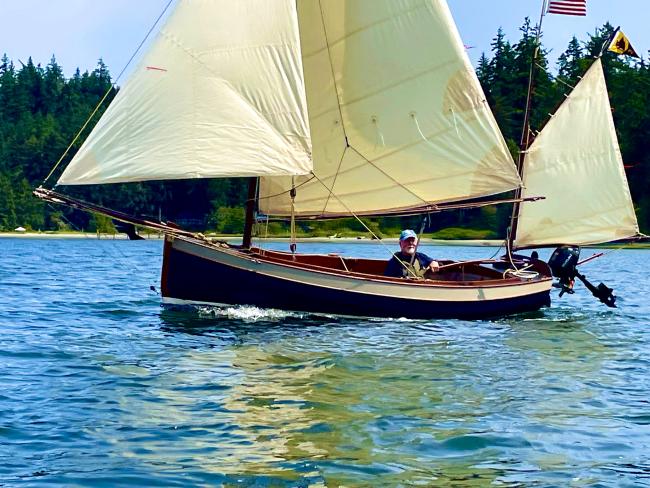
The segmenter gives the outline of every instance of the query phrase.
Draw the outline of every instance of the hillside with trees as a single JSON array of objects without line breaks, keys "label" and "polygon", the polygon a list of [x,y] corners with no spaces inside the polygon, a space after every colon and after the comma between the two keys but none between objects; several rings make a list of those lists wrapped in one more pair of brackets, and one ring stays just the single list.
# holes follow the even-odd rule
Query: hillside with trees
[{"label": "hillside with trees", "polygon": [[[31,59],[18,66],[5,55],[0,61],[0,230],[12,230],[18,226],[36,230],[78,229],[93,230],[99,224],[94,217],[70,209],[46,205],[34,198],[30,191],[41,184],[73,140],[70,150],[49,181],[53,183],[117,92],[108,69],[101,60],[92,72],[77,72],[67,79],[54,57],[46,67],[34,64]],[[189,229],[236,233],[241,231],[243,224],[243,206],[247,185],[244,179],[221,179],[66,187],[64,191],[73,196],[140,216],[170,220]],[[641,230],[649,233],[650,224],[650,68],[645,62],[607,53],[603,59],[621,149]],[[512,153],[516,158],[523,119],[531,55],[535,42],[535,29],[527,19],[520,30],[520,38],[512,44],[498,29],[489,52],[482,55],[477,66],[477,74]],[[539,130],[594,59],[613,30],[607,23],[583,41],[573,38],[555,67],[548,66],[547,53],[542,48],[536,71],[532,128]],[[508,223],[509,205],[433,215],[427,227],[428,233],[450,227],[463,227],[467,237],[503,237]],[[392,234],[404,226],[419,227],[420,217],[368,219],[369,224],[376,232]],[[301,223],[301,230],[308,233],[333,234],[344,228],[354,231],[363,231],[361,225],[349,218],[345,222]],[[76,141],[75,137],[103,96],[107,98]],[[271,234],[286,231],[286,225],[271,223]]]}]

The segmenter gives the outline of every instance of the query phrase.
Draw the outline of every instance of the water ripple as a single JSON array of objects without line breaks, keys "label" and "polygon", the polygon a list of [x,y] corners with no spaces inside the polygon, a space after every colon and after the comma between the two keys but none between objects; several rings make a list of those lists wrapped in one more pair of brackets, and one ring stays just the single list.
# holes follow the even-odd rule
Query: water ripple
[{"label": "water ripple", "polygon": [[[650,360],[646,357],[650,342],[650,306],[641,290],[648,290],[648,251],[620,251],[588,270],[588,276],[616,287],[620,307],[609,311],[583,291],[556,301],[553,309],[492,321],[358,320],[245,307],[199,308],[193,311],[163,310],[149,286],[158,280],[161,242],[30,240],[0,240],[0,324],[2,328],[0,372],[0,485],[51,486],[468,486],[650,486]],[[486,257],[492,249],[430,248],[428,254],[446,257]],[[366,245],[363,252],[383,257],[380,246]],[[340,252],[357,253],[361,247],[334,244]],[[313,251],[332,251],[327,245],[313,245]]]}]

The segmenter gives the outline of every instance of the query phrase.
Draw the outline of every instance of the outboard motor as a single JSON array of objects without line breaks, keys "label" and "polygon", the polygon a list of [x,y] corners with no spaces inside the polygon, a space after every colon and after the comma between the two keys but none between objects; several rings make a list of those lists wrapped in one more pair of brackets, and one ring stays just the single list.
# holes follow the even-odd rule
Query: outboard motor
[{"label": "outboard motor", "polygon": [[560,288],[560,297],[565,293],[574,294],[573,288],[576,276],[589,289],[596,298],[609,307],[616,307],[616,297],[613,293],[613,289],[609,288],[603,283],[595,286],[587,280],[585,276],[578,272],[577,267],[579,263],[580,248],[577,246],[561,246],[556,249],[551,256],[548,263],[554,277],[558,278],[558,283],[553,286]]},{"label": "outboard motor", "polygon": [[548,262],[550,268],[554,277],[558,278],[559,282],[557,287],[561,288],[560,297],[565,293],[574,294],[573,288],[577,271],[576,267],[578,263],[581,249],[577,246],[560,246],[552,254]]}]

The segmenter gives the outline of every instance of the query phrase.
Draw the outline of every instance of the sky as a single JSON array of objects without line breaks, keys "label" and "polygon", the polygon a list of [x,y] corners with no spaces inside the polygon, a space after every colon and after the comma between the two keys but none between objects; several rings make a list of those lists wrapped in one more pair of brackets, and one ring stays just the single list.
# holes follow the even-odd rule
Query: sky
[{"label": "sky", "polygon": [[[18,66],[31,56],[34,62],[45,66],[54,54],[66,76],[71,76],[78,66],[82,71],[95,69],[98,59],[103,59],[114,78],[124,67],[148,31],[171,0],[0,0],[0,17],[2,24],[0,31],[0,54],[6,54]],[[650,14],[650,0],[627,0],[621,3],[608,0],[588,0],[588,13],[586,17],[546,15],[543,22],[544,46],[552,51],[549,56],[552,62],[564,51],[573,35],[583,40],[606,21],[622,28],[637,51],[646,57],[650,46],[650,31],[647,27]],[[541,9],[541,0],[447,0],[471,59],[475,65],[482,52],[489,52],[491,42],[498,28],[502,27],[508,39],[513,43],[519,39],[519,28],[527,15],[534,24],[538,22]]]}]

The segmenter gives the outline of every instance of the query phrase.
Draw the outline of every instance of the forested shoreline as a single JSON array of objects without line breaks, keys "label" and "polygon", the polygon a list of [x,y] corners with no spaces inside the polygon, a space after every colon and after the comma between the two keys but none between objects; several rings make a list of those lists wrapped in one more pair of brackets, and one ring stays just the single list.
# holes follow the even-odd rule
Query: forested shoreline
[{"label": "forested shoreline", "polygon": [[[43,204],[32,196],[31,191],[42,183],[102,98],[107,95],[106,99],[46,185],[51,186],[116,93],[108,69],[101,60],[94,71],[81,73],[78,69],[71,78],[66,78],[54,57],[46,67],[35,65],[30,59],[19,67],[5,55],[0,61],[0,230],[12,230],[18,226],[33,230],[95,229],[105,223],[101,219],[72,210]],[[246,180],[222,179],[65,187],[65,193],[136,215],[171,220],[186,228],[231,233],[241,232]],[[603,60],[620,145],[641,230],[647,233],[650,228],[650,173],[648,169],[650,162],[650,68],[645,62],[606,53]],[[515,44],[507,40],[501,30],[496,33],[490,53],[482,54],[477,67],[477,74],[512,153],[516,158],[523,119],[531,56],[535,41],[535,30],[527,19]],[[601,50],[603,44],[613,31],[612,25],[606,24],[583,40],[573,38],[553,69],[549,65],[546,51],[541,51],[535,78],[534,107],[531,120],[533,129],[539,130]],[[508,205],[480,209],[434,214],[427,228],[428,233],[450,227],[464,227],[466,231],[451,233],[456,237],[498,238],[504,236],[510,210]],[[307,234],[331,234],[341,230],[364,231],[360,224],[351,220],[321,223],[300,223],[300,230]],[[403,226],[419,227],[419,217],[367,219],[368,224],[377,233],[390,235]],[[270,234],[277,234],[287,230],[283,223],[270,223]]]}]

